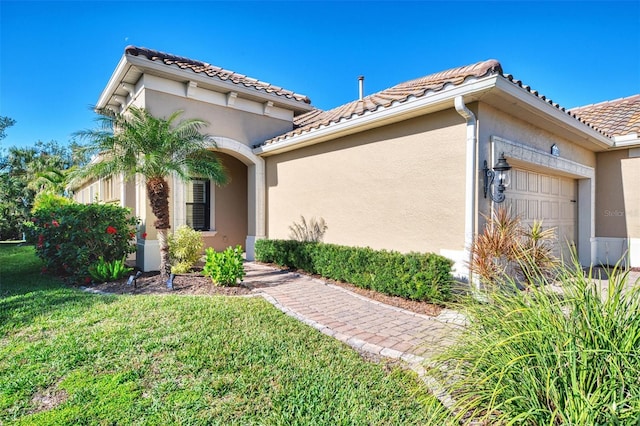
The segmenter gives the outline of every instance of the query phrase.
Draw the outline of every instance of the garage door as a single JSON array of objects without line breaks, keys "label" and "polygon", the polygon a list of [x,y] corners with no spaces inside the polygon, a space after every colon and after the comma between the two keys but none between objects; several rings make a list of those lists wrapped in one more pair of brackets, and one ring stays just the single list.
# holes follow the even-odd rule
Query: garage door
[{"label": "garage door", "polygon": [[523,225],[532,225],[535,220],[543,220],[543,228],[556,228],[557,243],[554,251],[557,256],[562,255],[567,263],[571,261],[569,244],[573,245],[577,244],[577,180],[559,176],[542,174],[531,171],[513,168],[511,176],[512,182],[505,194],[506,198],[505,204],[510,205],[513,212],[520,215]]}]

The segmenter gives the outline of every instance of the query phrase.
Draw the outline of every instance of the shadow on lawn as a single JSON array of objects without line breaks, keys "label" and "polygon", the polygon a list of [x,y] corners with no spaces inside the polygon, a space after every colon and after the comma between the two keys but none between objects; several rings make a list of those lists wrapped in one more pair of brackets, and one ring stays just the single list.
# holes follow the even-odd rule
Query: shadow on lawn
[{"label": "shadow on lawn", "polygon": [[116,299],[113,297],[92,295],[70,287],[66,285],[58,278],[40,273],[41,263],[29,249],[24,247],[0,247],[0,322],[0,332],[4,332],[30,324],[38,317],[54,315],[58,312],[76,311],[78,314],[96,304],[110,303]]},{"label": "shadow on lawn", "polygon": [[61,287],[56,289],[42,289],[20,294],[16,293],[9,296],[0,297],[0,333],[32,324],[36,318],[43,316],[54,316],[58,311],[67,314],[71,311],[75,311],[79,315],[84,311],[97,304],[112,303],[116,297],[92,295],[75,289]]}]

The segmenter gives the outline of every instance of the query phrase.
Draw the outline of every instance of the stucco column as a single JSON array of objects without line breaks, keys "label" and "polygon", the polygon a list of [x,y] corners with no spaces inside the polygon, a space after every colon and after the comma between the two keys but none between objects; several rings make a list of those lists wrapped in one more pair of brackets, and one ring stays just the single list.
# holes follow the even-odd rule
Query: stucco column
[{"label": "stucco column", "polygon": [[158,270],[160,265],[160,251],[155,229],[152,225],[155,219],[148,206],[149,202],[147,197],[146,188],[146,180],[143,176],[138,174],[135,178],[136,186],[136,214],[142,221],[142,232],[147,234],[145,238],[140,235],[137,240],[136,266],[145,272],[150,271]]},{"label": "stucco column", "polygon": [[255,260],[255,242],[266,237],[266,198],[265,193],[266,189],[265,178],[265,164],[264,159],[254,156],[253,160],[254,164],[248,165],[247,169],[248,177],[248,234],[245,242],[246,260]]},{"label": "stucco column", "polygon": [[628,267],[640,267],[640,193],[637,188],[637,184],[640,180],[640,148],[629,149],[629,158],[621,159],[621,167],[623,192],[625,209],[625,221],[627,230],[628,246]]}]

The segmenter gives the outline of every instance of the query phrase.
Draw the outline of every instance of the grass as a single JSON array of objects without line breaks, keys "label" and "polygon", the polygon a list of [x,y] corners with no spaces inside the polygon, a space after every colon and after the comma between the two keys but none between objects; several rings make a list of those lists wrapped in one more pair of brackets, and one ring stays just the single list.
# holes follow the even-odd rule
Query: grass
[{"label": "grass", "polygon": [[183,296],[108,296],[90,294],[65,286],[54,278],[40,274],[40,264],[31,247],[0,246],[0,424],[48,425],[71,424],[156,424],[321,425],[428,424],[430,413],[426,410],[432,399],[414,374],[397,368],[366,362],[353,350],[281,313],[262,299]]},{"label": "grass", "polygon": [[585,275],[579,266],[572,269],[562,268],[559,280],[563,290],[561,294],[544,287],[532,287],[527,293],[517,290],[514,282],[507,288],[497,288],[487,293],[489,303],[468,302],[462,307],[472,322],[458,343],[440,358],[440,370],[434,369],[430,373],[438,374],[456,400],[454,417],[443,411],[440,424],[462,424],[589,425],[640,425],[640,282],[629,283],[627,274],[614,270],[606,284],[600,284],[589,274]]}]

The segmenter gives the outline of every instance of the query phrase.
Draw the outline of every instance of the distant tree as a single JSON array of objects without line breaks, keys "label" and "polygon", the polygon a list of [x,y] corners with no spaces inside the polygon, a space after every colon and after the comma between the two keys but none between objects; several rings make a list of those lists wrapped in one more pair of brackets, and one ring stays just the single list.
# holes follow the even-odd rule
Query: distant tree
[{"label": "distant tree", "polygon": [[4,139],[6,136],[5,130],[9,127],[15,125],[16,121],[13,119],[8,117],[2,116],[0,116],[0,140]]},{"label": "distant tree", "polygon": [[73,162],[70,150],[54,141],[46,142],[39,141],[33,147],[9,147],[0,157],[0,240],[11,239],[20,237],[22,230],[22,223],[29,218],[31,208],[37,195],[44,192],[59,194],[64,194],[65,181],[64,177],[69,169],[73,166]]},{"label": "distant tree", "polygon": [[28,205],[29,194],[23,182],[18,177],[5,173],[0,173],[0,240],[12,240],[21,238],[22,224],[28,217],[29,211],[29,203]]},{"label": "distant tree", "polygon": [[99,115],[97,119],[99,125],[97,129],[77,132],[75,136],[90,141],[80,152],[84,157],[97,156],[97,161],[91,162],[76,172],[74,180],[93,178],[102,178],[121,173],[126,180],[138,175],[145,177],[148,200],[156,220],[154,224],[158,234],[161,257],[160,273],[163,279],[167,280],[170,273],[170,263],[167,236],[170,228],[169,211],[169,188],[167,177],[173,174],[185,181],[189,181],[192,177],[209,178],[217,184],[223,184],[228,180],[223,167],[216,154],[210,150],[200,129],[208,123],[199,119],[187,119],[177,122],[183,111],[176,111],[166,119],[154,117],[146,109],[131,107],[123,114],[115,114],[108,111],[98,111]]}]

